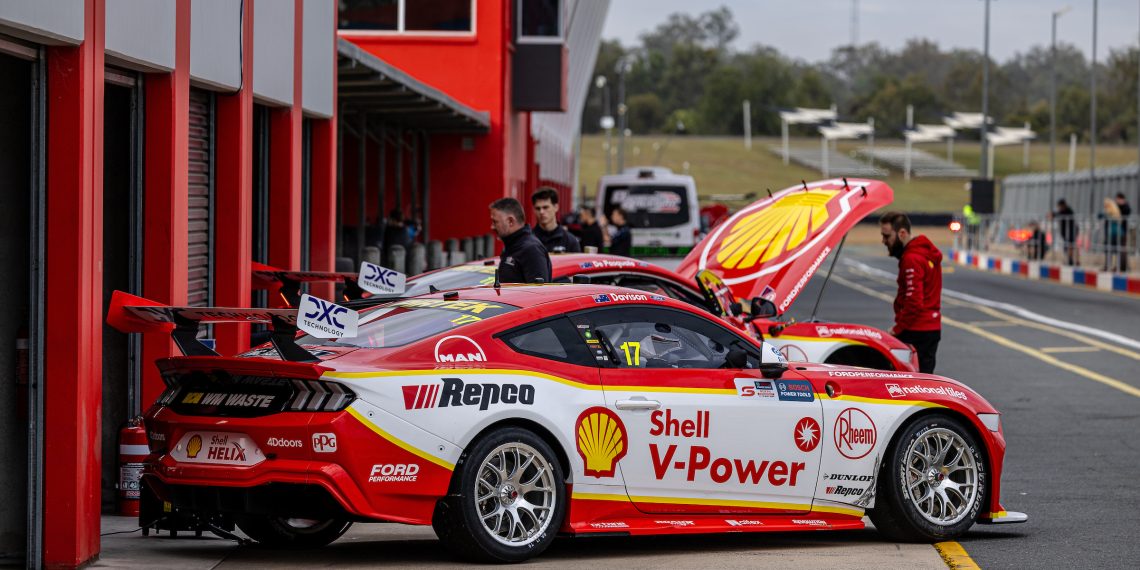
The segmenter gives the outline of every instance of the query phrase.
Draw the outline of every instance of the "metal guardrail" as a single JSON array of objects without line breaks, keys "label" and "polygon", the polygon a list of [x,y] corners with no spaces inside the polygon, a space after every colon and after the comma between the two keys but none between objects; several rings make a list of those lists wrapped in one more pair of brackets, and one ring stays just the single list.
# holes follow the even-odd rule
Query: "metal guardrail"
[{"label": "metal guardrail", "polygon": [[[961,217],[954,218],[961,224],[961,230],[954,234],[954,246],[955,250],[1002,253],[1027,259],[1119,273],[1134,272],[1140,259],[1140,242],[1137,237],[1140,226],[1140,216],[1116,219],[1108,219],[1097,216],[1073,216],[1069,218],[1029,215],[979,215],[976,223],[969,223]],[[1034,234],[1034,226],[1040,234]]]}]

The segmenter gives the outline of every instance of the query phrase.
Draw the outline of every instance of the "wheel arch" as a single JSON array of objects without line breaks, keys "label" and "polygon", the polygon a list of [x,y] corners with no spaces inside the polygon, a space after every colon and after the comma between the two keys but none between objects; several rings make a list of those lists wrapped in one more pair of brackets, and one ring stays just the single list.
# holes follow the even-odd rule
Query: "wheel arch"
[{"label": "wheel arch", "polygon": [[901,420],[879,459],[879,464],[876,468],[875,473],[881,476],[882,470],[886,464],[889,453],[897,445],[905,427],[923,418],[935,415],[943,415],[960,421],[965,427],[978,444],[987,468],[987,482],[982,499],[983,508],[987,508],[991,503],[991,494],[993,490],[992,478],[996,470],[984,436],[972,420],[965,414],[957,410],[945,407],[935,407],[923,409]]},{"label": "wheel arch", "polygon": [[470,440],[464,449],[464,453],[476,443],[489,434],[499,429],[509,427],[517,427],[530,431],[540,438],[554,450],[558,461],[563,470],[565,482],[572,483],[572,468],[569,455],[560,441],[551,431],[537,421],[520,417],[512,417],[503,419],[487,425],[474,436]]},{"label": "wheel arch", "polygon": [[864,344],[853,344],[840,347],[828,354],[824,360],[824,364],[837,364],[859,366],[881,370],[893,371],[898,369],[891,362],[890,358],[880,350]]}]

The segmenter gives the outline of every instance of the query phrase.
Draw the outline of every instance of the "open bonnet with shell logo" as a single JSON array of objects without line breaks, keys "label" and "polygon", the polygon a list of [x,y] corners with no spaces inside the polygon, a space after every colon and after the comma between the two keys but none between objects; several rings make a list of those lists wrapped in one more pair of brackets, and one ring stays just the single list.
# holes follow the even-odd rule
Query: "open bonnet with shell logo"
[{"label": "open bonnet with shell logo", "polygon": [[893,190],[882,181],[858,179],[835,179],[798,185],[779,191],[742,209],[720,225],[690,252],[677,269],[677,273],[689,279],[695,279],[700,271],[707,270],[719,277],[739,301],[757,297],[766,298],[775,304],[779,314],[785,312],[829,254],[838,247],[844,236],[853,226],[873,211],[893,201]]}]

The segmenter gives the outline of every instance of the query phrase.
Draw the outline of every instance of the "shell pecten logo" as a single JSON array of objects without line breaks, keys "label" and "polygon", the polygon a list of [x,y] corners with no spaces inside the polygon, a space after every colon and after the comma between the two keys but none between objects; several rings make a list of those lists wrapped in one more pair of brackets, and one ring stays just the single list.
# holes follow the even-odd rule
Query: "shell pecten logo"
[{"label": "shell pecten logo", "polygon": [[200,435],[195,434],[188,442],[186,451],[189,458],[196,458],[200,452],[202,447],[202,439]]},{"label": "shell pecten logo", "polygon": [[576,425],[576,436],[577,450],[585,464],[584,475],[600,478],[613,477],[615,473],[617,464],[626,454],[628,449],[625,425],[613,412],[603,407],[590,407],[579,415]]},{"label": "shell pecten logo", "polygon": [[747,269],[776,258],[783,253],[795,249],[826,224],[829,217],[827,205],[840,191],[815,189],[805,192],[800,191],[787,194],[770,206],[743,217],[737,221],[721,244],[715,260],[724,267],[730,269]]}]

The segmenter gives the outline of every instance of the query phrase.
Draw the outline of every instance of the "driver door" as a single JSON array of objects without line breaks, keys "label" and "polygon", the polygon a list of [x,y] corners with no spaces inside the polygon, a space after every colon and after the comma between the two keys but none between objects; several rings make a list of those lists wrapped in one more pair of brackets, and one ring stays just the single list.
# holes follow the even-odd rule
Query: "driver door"
[{"label": "driver door", "polygon": [[[620,420],[628,446],[618,465],[630,499],[644,513],[753,513],[759,510],[793,514],[809,511],[820,460],[821,408],[806,380],[786,374],[784,381],[798,381],[807,388],[795,395],[786,382],[782,391],[776,381],[763,378],[759,370],[759,350],[726,327],[685,311],[662,307],[627,305],[589,311],[575,317],[580,329],[587,325],[616,358],[601,373],[606,405]],[[742,368],[726,368],[726,356],[734,348],[748,352]]]}]

